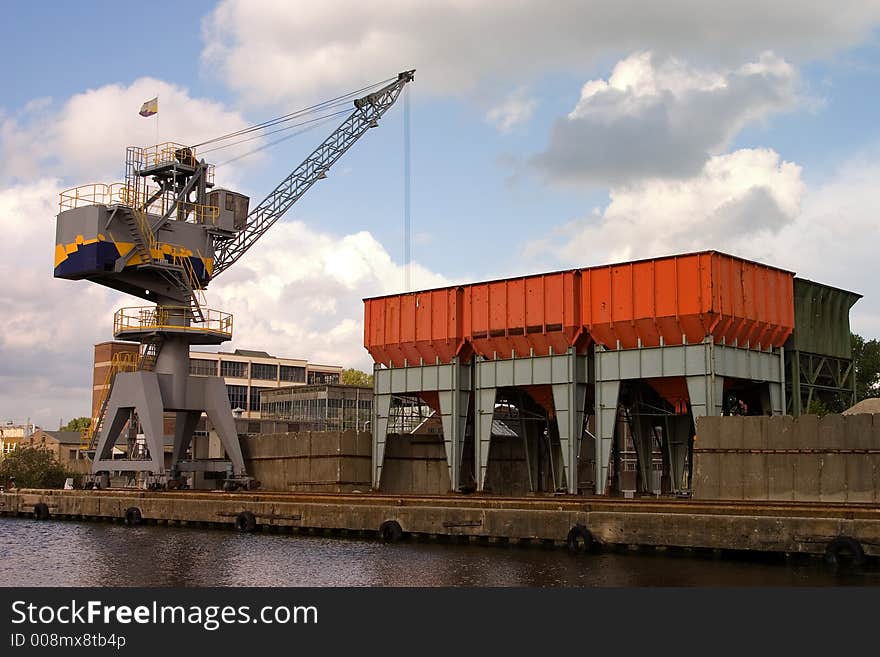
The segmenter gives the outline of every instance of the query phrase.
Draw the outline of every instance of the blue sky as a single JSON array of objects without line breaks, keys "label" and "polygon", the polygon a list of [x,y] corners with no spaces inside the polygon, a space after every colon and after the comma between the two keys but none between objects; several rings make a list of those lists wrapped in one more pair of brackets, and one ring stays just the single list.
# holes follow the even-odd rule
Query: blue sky
[{"label": "blue sky", "polygon": [[[14,320],[0,339],[0,419],[26,414],[43,419],[87,414],[92,343],[110,338],[112,311],[131,299],[51,277],[52,227],[58,190],[88,182],[112,182],[122,177],[125,145],[152,141],[153,120],[136,117],[141,101],[160,93],[159,138],[190,143],[291,111],[415,67],[411,96],[413,264],[417,286],[428,286],[711,247],[796,270],[802,276],[857,290],[866,296],[853,310],[853,328],[870,337],[880,336],[880,304],[872,288],[880,269],[874,254],[880,85],[880,3],[846,1],[834,8],[797,2],[699,3],[675,0],[662,7],[636,2],[561,2],[551,11],[539,2],[521,2],[501,13],[493,2],[359,3],[337,0],[303,8],[277,0],[150,2],[10,3],[0,30],[0,152],[0,218],[7,232],[0,274],[15,282],[0,298]],[[235,346],[367,368],[370,360],[360,344],[361,297],[401,290],[403,283],[403,108],[401,102],[238,265],[209,289],[211,305],[237,313]],[[329,125],[218,170],[218,181],[262,199],[330,130]]]}]

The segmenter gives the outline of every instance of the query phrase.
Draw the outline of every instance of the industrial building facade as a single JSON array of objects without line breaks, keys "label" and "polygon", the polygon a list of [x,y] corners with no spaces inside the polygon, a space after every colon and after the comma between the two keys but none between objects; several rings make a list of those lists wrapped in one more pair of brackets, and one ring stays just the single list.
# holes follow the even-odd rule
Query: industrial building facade
[{"label": "industrial building facade", "polygon": [[[395,434],[389,427],[403,407],[426,409],[441,420],[451,489],[485,489],[495,445],[510,438],[495,435],[499,417],[514,418],[531,489],[588,493],[689,493],[696,418],[709,415],[773,415],[804,412],[810,394],[852,402],[854,387],[849,346],[849,309],[860,296],[794,277],[794,273],[711,251],[365,299],[365,347],[374,358],[373,487],[381,488],[385,447]],[[836,339],[825,345],[817,337],[832,325]]]},{"label": "industrial building facade", "polygon": [[[338,384],[343,367],[314,364],[306,360],[276,357],[265,352],[239,349],[231,353],[223,352],[202,352],[190,350],[190,374],[197,376],[218,376],[223,377],[232,410],[240,409],[240,417],[247,419],[260,419],[260,393],[282,387],[321,384]],[[92,418],[98,413],[102,397],[110,384],[108,375],[111,370],[113,359],[132,355],[137,357],[140,344],[121,341],[111,341],[95,344],[92,408]]]},{"label": "industrial building facade", "polygon": [[372,388],[350,385],[332,384],[334,385],[310,385],[267,390],[262,393],[260,413],[263,420],[275,420],[288,423],[290,432],[308,431],[346,431],[351,430],[362,432],[369,428],[372,412]]}]

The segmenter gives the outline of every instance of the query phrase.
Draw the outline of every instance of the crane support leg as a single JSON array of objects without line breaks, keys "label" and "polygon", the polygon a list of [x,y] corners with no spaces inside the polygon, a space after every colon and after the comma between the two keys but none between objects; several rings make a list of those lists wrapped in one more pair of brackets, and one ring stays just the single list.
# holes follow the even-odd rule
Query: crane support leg
[{"label": "crane support leg", "polygon": [[[118,373],[107,406],[107,418],[99,438],[92,467],[92,473],[108,471],[143,471],[164,475],[163,420],[162,394],[159,381],[159,375],[151,372]],[[133,409],[136,413],[144,432],[145,443],[150,455],[150,459],[113,459],[112,452]]]},{"label": "crane support leg", "polygon": [[[216,377],[199,377],[200,381],[204,387],[204,409],[210,422],[215,429],[228,457],[232,463],[234,476],[246,476],[246,470],[230,404],[223,379]],[[198,377],[189,377],[192,381]]]}]

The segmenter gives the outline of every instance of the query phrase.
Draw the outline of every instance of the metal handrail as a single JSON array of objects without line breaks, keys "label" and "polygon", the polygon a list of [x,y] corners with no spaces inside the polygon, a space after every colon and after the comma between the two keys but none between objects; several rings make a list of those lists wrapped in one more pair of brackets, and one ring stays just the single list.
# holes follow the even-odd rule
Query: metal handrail
[{"label": "metal handrail", "polygon": [[[146,331],[167,330],[221,334],[231,338],[233,329],[233,315],[222,311],[202,308],[204,320],[200,321],[193,317],[191,308],[184,306],[140,306],[123,308],[114,313],[114,333],[118,334],[127,331]],[[172,317],[185,317],[189,319],[190,324],[185,326],[169,322]]]},{"label": "metal handrail", "polygon": [[90,205],[109,205],[120,204],[127,205],[129,196],[125,183],[113,183],[109,184],[99,183],[92,183],[72,188],[61,192],[59,196],[59,211]]},{"label": "metal handrail", "polygon": [[145,147],[141,151],[144,165],[149,166],[156,166],[160,164],[177,162],[193,166],[197,163],[197,161],[194,148],[186,145],[174,142],[166,142]]},{"label": "metal handrail", "polygon": [[[107,184],[103,183],[92,183],[72,188],[61,192],[59,196],[59,212],[91,205],[123,205],[136,209],[143,208],[159,189],[153,186],[132,187],[120,182]],[[190,217],[194,223],[216,225],[221,209],[213,205],[182,202],[178,205],[184,216]],[[175,203],[174,194],[170,191],[157,195],[147,208],[148,212],[163,214]]]}]

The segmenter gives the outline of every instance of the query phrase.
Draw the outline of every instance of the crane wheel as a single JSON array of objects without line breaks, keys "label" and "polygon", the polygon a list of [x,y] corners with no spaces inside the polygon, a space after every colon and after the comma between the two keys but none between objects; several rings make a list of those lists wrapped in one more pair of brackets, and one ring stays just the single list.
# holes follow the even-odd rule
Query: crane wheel
[{"label": "crane wheel", "polygon": [[47,520],[50,518],[50,514],[48,506],[46,503],[41,502],[34,505],[33,510],[33,515],[34,519],[39,520]]},{"label": "crane wheel", "polygon": [[566,538],[566,544],[569,550],[576,553],[582,552],[589,553],[595,548],[595,542],[591,532],[583,524],[576,524],[569,532]]},{"label": "crane wheel", "polygon": [[856,569],[860,569],[865,565],[866,559],[862,546],[856,539],[846,536],[839,536],[827,544],[826,548],[824,558],[827,565],[834,568],[845,566]]},{"label": "crane wheel", "polygon": [[238,531],[242,533],[251,533],[255,531],[256,527],[256,519],[254,514],[250,511],[243,511],[238,513],[235,519],[235,526]]},{"label": "crane wheel", "polygon": [[124,518],[126,526],[137,526],[142,524],[143,520],[141,510],[137,507],[129,507],[125,512]]},{"label": "crane wheel", "polygon": [[394,543],[403,539],[403,531],[401,525],[395,520],[387,520],[380,525],[379,529],[379,533],[383,541],[387,543]]}]

